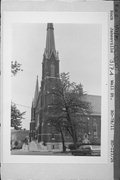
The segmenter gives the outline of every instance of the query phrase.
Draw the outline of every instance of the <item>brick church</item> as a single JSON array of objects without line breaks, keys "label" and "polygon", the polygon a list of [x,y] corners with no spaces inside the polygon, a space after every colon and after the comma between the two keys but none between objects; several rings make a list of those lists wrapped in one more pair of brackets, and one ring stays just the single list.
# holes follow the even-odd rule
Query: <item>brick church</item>
[{"label": "brick church", "polygon": [[[37,76],[35,91],[34,97],[32,102],[31,113],[30,131],[29,138],[30,136],[30,141],[32,140],[36,140],[39,142],[45,142],[48,147],[49,145],[49,149],[60,148],[61,144],[61,138],[59,133],[51,126],[50,125],[47,121],[48,110],[50,105],[53,98],[50,92],[51,92],[54,87],[55,89],[56,80],[60,79],[59,78],[59,57],[55,47],[54,30],[53,24],[48,22],[47,27],[46,45],[45,50],[43,55],[42,70],[42,76],[40,88],[39,85],[38,78]],[[84,98],[84,100],[90,102],[92,106],[93,110],[92,114],[89,117],[85,118],[85,126],[83,134],[83,138],[88,135],[91,142],[96,142],[100,144],[101,134],[101,96],[87,95]],[[67,143],[71,143],[71,139],[68,137],[66,137],[66,145]]]}]

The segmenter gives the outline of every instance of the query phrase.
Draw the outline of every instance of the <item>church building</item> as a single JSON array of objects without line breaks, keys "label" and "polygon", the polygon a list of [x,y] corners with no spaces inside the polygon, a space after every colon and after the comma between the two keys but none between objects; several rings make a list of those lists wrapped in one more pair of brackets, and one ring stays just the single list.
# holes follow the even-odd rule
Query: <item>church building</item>
[{"label": "church building", "polygon": [[47,117],[48,107],[49,109],[49,104],[51,104],[52,98],[51,94],[52,88],[54,88],[56,80],[59,78],[59,60],[58,53],[55,48],[54,32],[54,28],[52,23],[48,23],[47,26],[47,30],[46,45],[45,50],[43,55],[42,70],[42,74],[41,87],[39,90],[38,76],[37,78],[35,92],[34,98],[32,103],[31,114],[30,133],[30,138],[34,139],[37,135],[38,142],[43,141],[48,141],[49,136],[50,138],[51,129],[48,125],[46,121]]},{"label": "church building", "polygon": [[[48,111],[50,107],[50,105],[54,98],[51,93],[54,88],[55,88],[56,82],[59,78],[59,59],[58,52],[56,51],[54,35],[54,28],[52,23],[48,23],[47,26],[46,46],[44,51],[42,65],[42,76],[40,88],[39,85],[38,78],[37,76],[35,91],[34,97],[32,102],[31,113],[30,131],[29,138],[30,136],[30,141],[35,140],[39,142],[44,142],[46,146],[50,148],[48,149],[60,148],[61,144],[62,146],[60,134],[56,132],[54,128],[47,122]],[[86,122],[86,126],[87,128],[86,133],[88,133],[91,140],[92,141],[96,141],[94,142],[100,143],[100,139],[101,135],[100,136],[101,128],[101,110],[100,103],[101,105],[101,100],[100,96],[94,96],[86,95],[88,96],[84,98],[91,102],[93,107],[93,112],[90,118],[88,116],[88,121]],[[66,143],[71,143],[69,137],[66,141]]]}]

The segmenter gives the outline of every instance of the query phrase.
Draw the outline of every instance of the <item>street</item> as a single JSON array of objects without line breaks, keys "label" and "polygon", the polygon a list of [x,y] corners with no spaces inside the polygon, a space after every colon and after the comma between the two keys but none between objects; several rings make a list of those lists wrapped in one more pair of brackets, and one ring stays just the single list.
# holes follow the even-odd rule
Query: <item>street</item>
[{"label": "street", "polygon": [[62,156],[70,156],[73,154],[69,153],[55,152],[52,152],[48,151],[50,152],[46,151],[26,151],[16,150],[12,150],[11,153],[11,155],[49,155]]}]

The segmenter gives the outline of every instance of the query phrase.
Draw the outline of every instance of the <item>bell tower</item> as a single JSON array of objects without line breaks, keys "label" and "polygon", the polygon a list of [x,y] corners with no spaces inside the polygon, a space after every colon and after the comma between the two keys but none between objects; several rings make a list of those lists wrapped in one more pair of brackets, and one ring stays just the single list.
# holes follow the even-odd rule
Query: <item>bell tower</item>
[{"label": "bell tower", "polygon": [[41,140],[47,142],[48,142],[48,137],[52,130],[51,129],[48,124],[46,120],[47,120],[47,115],[50,107],[53,100],[52,92],[51,94],[53,88],[55,88],[56,82],[59,78],[59,60],[58,53],[56,50],[55,45],[54,32],[54,28],[52,23],[48,23],[47,26],[46,44],[46,45],[43,56],[42,68],[42,72],[41,89],[41,119],[40,117],[41,125]]},{"label": "bell tower", "polygon": [[48,23],[47,26],[46,42],[45,49],[43,54],[42,69],[42,73],[41,86],[39,91],[38,77],[37,76],[35,92],[34,97],[32,102],[31,113],[30,132],[30,141],[36,139],[38,140],[38,142],[42,141],[47,143],[51,143],[51,139],[55,138],[53,136],[53,134],[54,130],[47,121],[49,112],[50,112],[50,108],[54,100],[54,96],[52,93],[56,85],[56,81],[60,80],[59,79],[59,61],[58,52],[57,52],[55,47],[54,30],[53,23]]},{"label": "bell tower", "polygon": [[46,78],[52,78],[59,77],[59,60],[58,53],[55,48],[54,32],[53,24],[52,23],[48,23],[47,25],[47,29],[46,44],[45,50],[43,56],[42,71],[42,80],[44,80]]}]

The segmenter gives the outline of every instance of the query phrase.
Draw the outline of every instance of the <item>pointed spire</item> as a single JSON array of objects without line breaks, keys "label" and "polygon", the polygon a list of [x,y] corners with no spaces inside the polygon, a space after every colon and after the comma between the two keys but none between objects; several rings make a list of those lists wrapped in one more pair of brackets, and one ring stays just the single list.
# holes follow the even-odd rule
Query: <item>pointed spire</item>
[{"label": "pointed spire", "polygon": [[53,23],[47,23],[47,30],[50,29],[54,30],[53,25]]},{"label": "pointed spire", "polygon": [[47,57],[48,59],[52,53],[53,52],[56,57],[55,43],[54,36],[54,30],[53,23],[48,23],[47,26],[47,34],[46,43],[45,54]]},{"label": "pointed spire", "polygon": [[34,97],[33,102],[33,109],[36,105],[39,93],[39,88],[38,77],[37,75],[36,85]]},{"label": "pointed spire", "polygon": [[31,121],[33,121],[34,117],[33,108],[34,110],[33,105],[33,101],[32,101],[31,114]]}]

